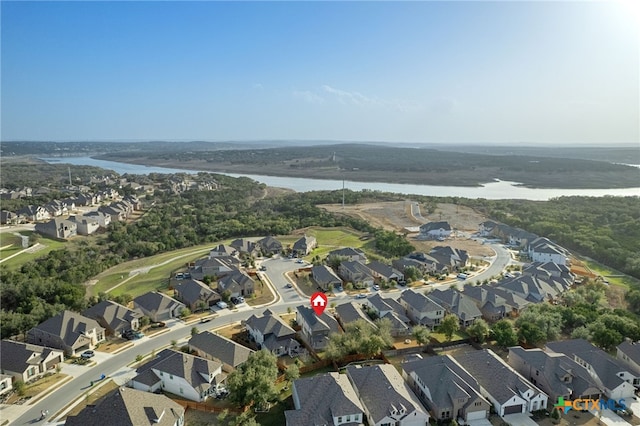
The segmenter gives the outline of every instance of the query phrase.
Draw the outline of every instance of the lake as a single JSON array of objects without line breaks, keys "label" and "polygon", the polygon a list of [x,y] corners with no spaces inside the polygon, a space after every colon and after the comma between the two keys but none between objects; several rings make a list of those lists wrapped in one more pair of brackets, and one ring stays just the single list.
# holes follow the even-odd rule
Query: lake
[{"label": "lake", "polygon": [[[557,189],[529,188],[518,186],[516,182],[500,181],[488,183],[480,187],[441,186],[371,182],[344,181],[344,187],[354,191],[367,190],[429,196],[450,196],[468,198],[547,200],[555,197],[576,195],[583,196],[640,196],[640,187],[632,188],[598,189]],[[120,174],[183,173],[196,174],[198,170],[178,169],[130,164],[96,159],[89,157],[63,157],[59,158],[41,158],[50,163],[60,163],[93,166],[112,170]],[[337,190],[343,188],[343,180],[329,180],[244,174],[226,173],[218,173],[234,177],[244,176],[271,186],[291,189],[297,192],[303,192],[321,190]]]}]

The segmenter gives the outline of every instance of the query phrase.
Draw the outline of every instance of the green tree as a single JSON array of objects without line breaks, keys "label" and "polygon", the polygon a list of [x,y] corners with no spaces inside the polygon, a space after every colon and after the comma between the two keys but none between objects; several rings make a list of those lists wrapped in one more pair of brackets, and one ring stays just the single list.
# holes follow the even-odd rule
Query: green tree
[{"label": "green tree", "polygon": [[505,348],[516,345],[518,341],[518,339],[511,322],[505,319],[503,319],[496,322],[491,329],[491,334],[497,345]]},{"label": "green tree", "polygon": [[17,380],[13,383],[13,387],[19,396],[24,396],[25,390],[25,383],[21,380]]},{"label": "green tree", "polygon": [[272,353],[266,350],[260,350],[251,354],[245,363],[241,365],[228,376],[227,383],[230,393],[229,397],[231,401],[241,406],[247,406],[253,403],[259,408],[265,407],[269,402],[277,397],[277,392],[275,387],[275,383],[278,374],[277,359]]},{"label": "green tree", "polygon": [[235,417],[231,420],[228,426],[260,426],[251,410],[248,410]]},{"label": "green tree", "polygon": [[293,363],[288,366],[285,372],[285,379],[290,383],[299,378],[300,374],[299,368],[297,364]]},{"label": "green tree", "polygon": [[391,326],[384,321],[378,323],[382,326],[379,328],[372,325],[363,319],[348,323],[345,327],[345,332],[341,334],[335,333],[330,335],[328,344],[325,353],[329,359],[339,359],[347,355],[352,354],[360,353],[370,357],[376,355],[392,344],[393,340],[390,334]]},{"label": "green tree", "polygon": [[452,340],[453,335],[460,329],[459,322],[457,316],[451,314],[445,316],[441,322],[438,329],[439,332],[444,334],[448,342]]},{"label": "green tree", "polygon": [[191,336],[194,336],[198,334],[199,333],[199,329],[195,326],[191,328]]},{"label": "green tree", "polygon": [[484,342],[488,335],[489,335],[490,331],[488,324],[482,318],[475,320],[473,324],[466,328],[466,332],[475,340],[480,343]]},{"label": "green tree", "polygon": [[146,316],[143,316],[139,319],[139,323],[140,327],[145,327],[149,325],[151,321],[149,317],[145,315]]},{"label": "green tree", "polygon": [[535,346],[546,341],[546,333],[536,324],[529,322],[525,322],[520,325],[518,332],[518,339],[522,344],[531,346]]},{"label": "green tree", "polygon": [[419,345],[423,345],[429,342],[430,338],[430,330],[426,327],[422,325],[417,325],[412,328],[412,335]]},{"label": "green tree", "polygon": [[581,326],[574,329],[571,334],[571,338],[574,339],[580,339],[591,340],[591,334],[589,330],[586,326]]},{"label": "green tree", "polygon": [[192,314],[190,309],[185,307],[180,310],[179,314],[181,318],[185,318]]}]

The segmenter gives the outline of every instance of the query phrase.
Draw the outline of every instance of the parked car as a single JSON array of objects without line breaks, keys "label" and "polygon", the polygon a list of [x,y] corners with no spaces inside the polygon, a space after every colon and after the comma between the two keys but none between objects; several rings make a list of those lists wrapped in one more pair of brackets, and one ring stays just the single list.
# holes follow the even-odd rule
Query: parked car
[{"label": "parked car", "polygon": [[81,358],[85,359],[89,359],[95,356],[95,354],[93,350],[86,350],[81,354]]},{"label": "parked car", "polygon": [[356,299],[363,299],[367,297],[367,295],[363,293],[358,293],[360,294],[356,295]]},{"label": "parked car", "polygon": [[234,296],[235,297],[231,297],[230,300],[233,304],[237,304],[239,303],[239,299],[238,298]]},{"label": "parked car", "polygon": [[151,323],[151,328],[162,328],[166,326],[166,323],[162,322],[153,322],[155,323]]},{"label": "parked car", "polygon": [[228,307],[228,305],[227,303],[223,301],[218,301],[216,305],[219,307],[217,308],[224,309]]},{"label": "parked car", "polygon": [[267,271],[267,267],[263,265],[261,266],[260,266],[259,270],[262,271]]},{"label": "parked car", "polygon": [[380,289],[379,285],[373,285],[373,289],[376,291],[379,291]]},{"label": "parked car", "polygon": [[206,323],[210,321],[212,319],[208,318],[202,318],[200,321],[200,323]]},{"label": "parked car", "polygon": [[291,283],[289,283],[285,285],[286,286],[284,287],[289,289],[293,287]]}]

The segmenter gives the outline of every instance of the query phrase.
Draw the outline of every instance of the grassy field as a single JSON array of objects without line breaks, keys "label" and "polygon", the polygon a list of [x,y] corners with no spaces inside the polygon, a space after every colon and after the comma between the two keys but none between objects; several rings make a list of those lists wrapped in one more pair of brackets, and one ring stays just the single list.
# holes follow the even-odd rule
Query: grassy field
[{"label": "grassy field", "polygon": [[345,247],[361,248],[365,251],[373,251],[373,242],[363,239],[364,234],[348,228],[320,228],[312,227],[307,230],[305,234],[316,237],[319,246],[306,258],[310,259],[315,256],[319,256],[323,259],[329,252],[338,248]]},{"label": "grassy field", "polygon": [[[45,255],[51,251],[63,248],[66,243],[62,241],[55,240],[44,237],[39,237],[37,242],[43,246],[38,249],[34,252],[25,252],[1,263],[1,265],[5,266],[10,270],[14,270],[20,268],[21,266],[29,261],[34,260]],[[20,241],[15,244],[16,248],[12,247],[1,252],[2,258],[5,258],[21,250]],[[1,238],[2,242],[2,245],[7,245],[10,243],[5,243],[5,238],[12,237],[19,238],[11,234],[3,233]],[[21,235],[29,236],[34,233],[30,231],[21,231]]]},{"label": "grassy field", "polygon": [[626,288],[631,288],[640,289],[640,280],[622,273],[623,272],[618,271],[592,260],[581,259],[593,272],[601,276],[611,284],[625,287]]}]

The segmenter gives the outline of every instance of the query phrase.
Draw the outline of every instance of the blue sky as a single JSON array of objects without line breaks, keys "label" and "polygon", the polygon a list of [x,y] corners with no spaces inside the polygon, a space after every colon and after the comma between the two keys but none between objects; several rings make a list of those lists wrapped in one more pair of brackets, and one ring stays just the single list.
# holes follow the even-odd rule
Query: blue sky
[{"label": "blue sky", "polygon": [[220,140],[304,139],[441,143],[612,144],[638,143],[640,139],[639,36],[640,21],[631,6],[610,2],[71,2],[1,2],[1,140]]}]

